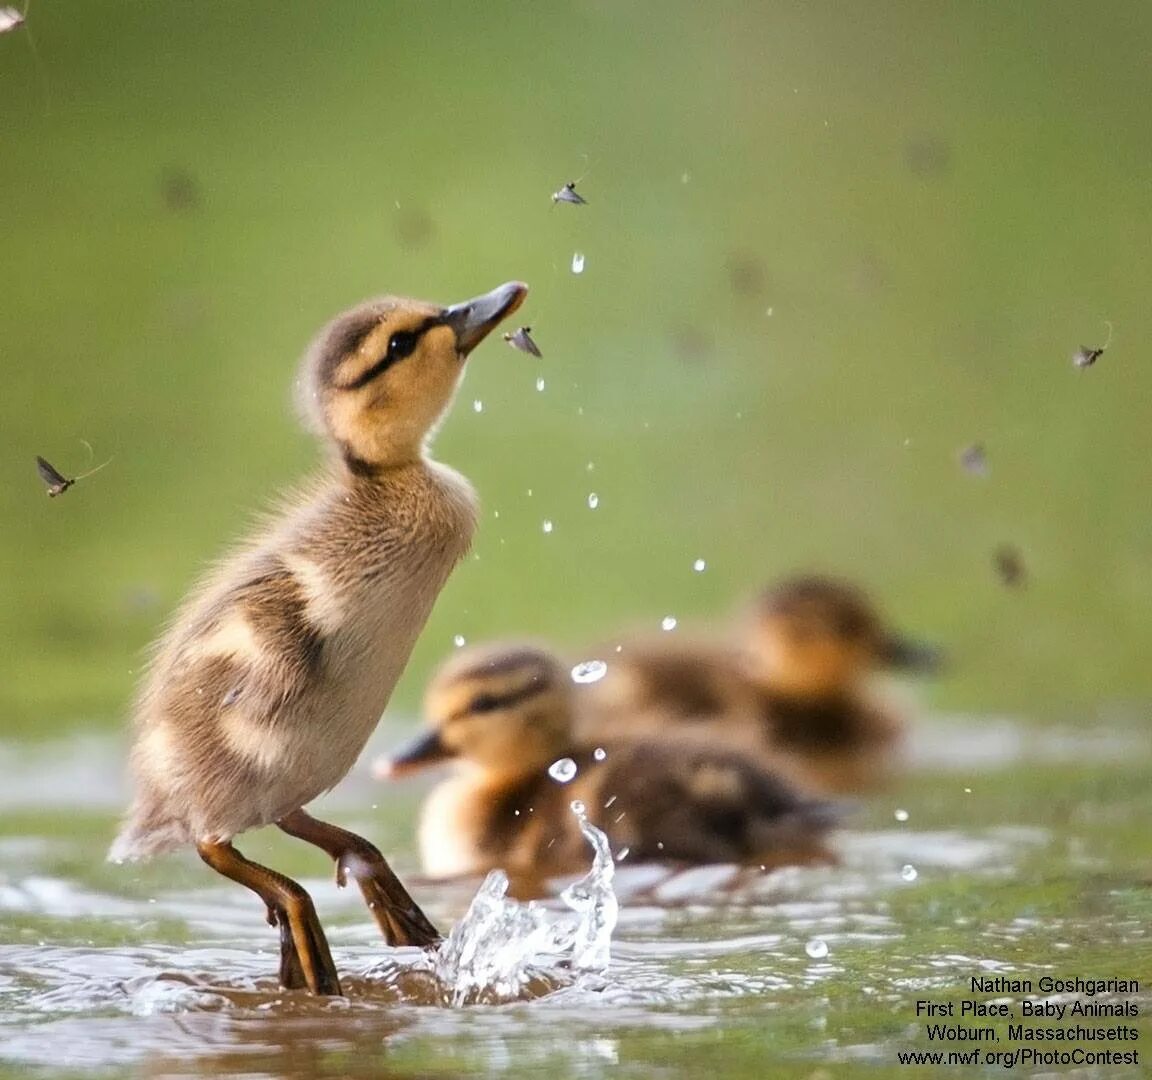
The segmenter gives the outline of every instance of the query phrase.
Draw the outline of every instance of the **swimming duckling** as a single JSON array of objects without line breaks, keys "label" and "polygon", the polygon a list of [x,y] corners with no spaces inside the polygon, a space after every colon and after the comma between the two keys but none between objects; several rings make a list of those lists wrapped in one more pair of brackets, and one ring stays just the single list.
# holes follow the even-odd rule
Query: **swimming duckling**
[{"label": "swimming duckling", "polygon": [[[570,804],[583,802],[589,820],[607,834],[614,850],[628,849],[628,862],[653,861],[688,864],[742,863],[766,866],[834,861],[824,839],[838,813],[830,803],[800,794],[786,782],[735,751],[670,740],[619,739],[577,744],[573,735],[576,689],[568,672],[550,652],[532,645],[492,645],[460,651],[439,670],[426,691],[425,710],[431,729],[406,748],[377,763],[377,776],[397,776],[450,758],[458,761],[458,773],[433,790],[422,812],[419,839],[424,869],[435,877],[479,874],[498,866],[523,882],[586,871],[589,855]],[[567,783],[558,782],[548,769],[563,758],[570,758],[576,775]]]},{"label": "swimming duckling", "polygon": [[766,589],[753,603],[742,628],[743,644],[665,639],[630,642],[608,661],[608,674],[593,687],[582,733],[590,739],[609,733],[682,730],[757,753],[764,763],[783,770],[806,787],[825,792],[856,792],[875,788],[889,778],[897,762],[906,723],[896,710],[872,691],[868,679],[880,667],[933,669],[939,658],[936,651],[891,633],[865,592],[846,582],[818,576],[801,576]]},{"label": "swimming duckling", "polygon": [[188,599],[159,643],[135,708],[136,737],[131,759],[136,796],[109,857],[118,860],[151,856],[189,843],[214,870],[258,893],[281,935],[281,980],[287,988],[306,986],[315,993],[339,994],[339,979],[310,897],[295,881],[246,859],[231,843],[244,830],[270,824],[323,849],[336,861],[338,883],[355,879],[385,936],[393,944],[430,945],[439,936],[370,842],[310,816],[301,808],[340,781],[351,768],[376,724],[445,579],[470,546],[477,511],[474,493],[464,477],[428,457],[428,441],[453,399],[467,355],[523,301],[527,287],[515,281],[453,308],[393,297],[367,302],[339,316],[321,332],[305,357],[297,387],[307,416],[332,451],[329,469],[246,545],[224,561]]}]

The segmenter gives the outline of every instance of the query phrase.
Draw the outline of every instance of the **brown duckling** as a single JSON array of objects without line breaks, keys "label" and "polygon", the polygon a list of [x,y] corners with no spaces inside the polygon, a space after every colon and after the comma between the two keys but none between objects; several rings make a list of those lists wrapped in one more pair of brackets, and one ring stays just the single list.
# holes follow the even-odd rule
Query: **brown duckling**
[{"label": "brown duckling", "polygon": [[468,353],[524,301],[526,286],[513,282],[452,308],[396,297],[367,302],[339,316],[321,332],[305,357],[298,385],[305,412],[332,451],[329,468],[193,592],[159,642],[136,706],[132,767],[136,795],[110,855],[115,860],[142,858],[190,844],[213,869],[257,893],[281,935],[281,980],[287,988],[306,986],[315,993],[339,994],[338,977],[311,899],[295,881],[246,859],[232,844],[238,833],[269,824],[324,850],[336,861],[338,882],[355,879],[385,936],[393,944],[428,945],[439,937],[373,845],[352,833],[312,818],[302,807],[338,783],[351,768],[380,717],[445,579],[470,546],[477,513],[474,493],[464,477],[428,457],[428,442],[453,399]]},{"label": "brown duckling", "polygon": [[[377,763],[377,776],[396,776],[452,758],[458,765],[456,773],[433,790],[423,808],[418,840],[426,872],[437,877],[479,874],[499,866],[522,883],[586,871],[589,855],[571,804],[583,802],[590,822],[604,831],[617,854],[626,849],[629,863],[649,861],[677,864],[743,863],[766,867],[835,861],[824,840],[839,813],[831,803],[804,795],[744,754],[687,740],[616,738],[597,743],[576,743],[573,733],[576,690],[569,672],[552,653],[532,645],[492,645],[460,651],[445,664],[429,684],[424,707],[431,729],[396,754]],[[560,782],[566,765],[571,782]]]},{"label": "brown duckling", "polygon": [[590,739],[620,732],[680,731],[753,751],[767,764],[782,769],[806,787],[825,792],[848,793],[873,789],[889,778],[898,760],[905,724],[897,710],[873,690],[870,677],[881,668],[934,669],[939,659],[937,652],[890,632],[868,595],[851,583],[818,576],[794,577],[761,592],[745,616],[740,645],[698,640],[641,640],[626,643],[620,653],[607,656],[608,672],[592,689],[582,734]]}]

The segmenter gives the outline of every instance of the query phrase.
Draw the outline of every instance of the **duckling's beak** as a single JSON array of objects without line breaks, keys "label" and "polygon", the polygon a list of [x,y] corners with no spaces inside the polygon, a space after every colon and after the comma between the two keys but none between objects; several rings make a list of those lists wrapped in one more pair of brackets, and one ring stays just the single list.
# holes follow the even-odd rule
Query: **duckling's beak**
[{"label": "duckling's beak", "polygon": [[392,779],[410,774],[448,759],[454,755],[442,744],[438,731],[427,731],[419,735],[392,755],[378,758],[373,766],[373,776],[378,779]]},{"label": "duckling's beak", "polygon": [[487,293],[449,308],[444,312],[444,321],[455,333],[460,354],[466,356],[502,321],[519,308],[527,294],[529,288],[522,282],[508,282]]},{"label": "duckling's beak", "polygon": [[892,636],[885,641],[881,653],[881,659],[886,667],[928,674],[938,674],[944,663],[944,653],[940,647],[900,636]]}]

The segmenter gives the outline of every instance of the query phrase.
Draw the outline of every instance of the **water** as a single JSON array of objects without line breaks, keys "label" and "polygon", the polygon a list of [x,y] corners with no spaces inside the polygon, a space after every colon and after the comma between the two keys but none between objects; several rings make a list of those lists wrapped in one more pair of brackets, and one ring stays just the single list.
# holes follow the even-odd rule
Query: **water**
[{"label": "water", "polygon": [[805,944],[805,952],[811,959],[822,959],[828,956],[829,948],[826,942],[822,939],[818,938],[813,938]]},{"label": "water", "polygon": [[431,963],[431,971],[443,989],[446,1005],[508,1002],[574,983],[578,977],[603,972],[609,965],[611,935],[617,921],[618,905],[612,886],[615,868],[606,837],[587,821],[584,805],[574,801],[571,807],[594,854],[592,865],[586,876],[562,890],[559,897],[572,914],[556,915],[537,902],[520,903],[507,897],[509,878],[501,869],[491,872]]},{"label": "water", "polygon": [[597,682],[605,676],[609,667],[603,660],[593,659],[576,664],[571,670],[571,677],[575,683],[584,684]]},{"label": "water", "polygon": [[571,758],[565,757],[557,760],[550,765],[548,771],[549,775],[555,780],[560,783],[569,783],[577,774],[577,765]]},{"label": "water", "polygon": [[[1152,775],[1146,731],[1079,724],[1046,732],[1007,721],[968,718],[923,727],[912,749],[918,771],[890,793],[865,802],[836,841],[842,866],[770,873],[722,866],[684,872],[621,861],[610,876],[602,849],[599,875],[619,901],[610,959],[598,953],[613,915],[610,898],[583,883],[536,905],[516,904],[495,880],[434,886],[413,871],[411,825],[419,791],[379,787],[358,771],[316,811],[378,840],[427,912],[471,951],[453,971],[416,949],[386,949],[354,890],[337,890],[321,855],[268,831],[244,838],[243,851],[297,876],[312,893],[329,934],[347,998],[325,1001],[277,989],[275,937],[249,894],[211,876],[191,855],[125,868],[108,867],[102,859],[121,801],[118,746],[92,738],[0,751],[10,781],[0,796],[0,1077],[86,1075],[318,1077],[540,1075],[588,1077],[717,1074],[730,1077],[855,1075],[895,1069],[895,1051],[925,1046],[913,1014],[917,999],[957,1000],[973,974],[1144,976],[1152,969],[1147,792]],[[1145,992],[1136,1022],[1146,1043],[1152,1002]],[[908,810],[907,821],[894,821],[893,806]],[[586,926],[586,937],[556,931]],[[396,741],[391,731],[370,752]],[[818,940],[828,953],[809,955]]]}]

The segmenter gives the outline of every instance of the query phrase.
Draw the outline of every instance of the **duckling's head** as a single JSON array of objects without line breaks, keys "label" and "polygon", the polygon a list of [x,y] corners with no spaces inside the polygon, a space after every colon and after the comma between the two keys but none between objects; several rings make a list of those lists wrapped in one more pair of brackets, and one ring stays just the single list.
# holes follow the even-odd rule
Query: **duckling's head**
[{"label": "duckling's head", "polygon": [[298,383],[299,398],[309,424],[333,443],[348,469],[358,476],[417,460],[453,398],[467,355],[504,319],[520,306],[528,290],[523,283],[511,282],[474,299],[448,307],[420,301],[391,297],[368,301],[338,316],[318,335],[305,357]]},{"label": "duckling's head", "polygon": [[875,669],[887,667],[934,670],[939,660],[938,650],[911,641],[890,631],[867,595],[851,583],[818,576],[795,577],[762,592],[751,611],[749,645],[754,674],[769,692],[800,699],[835,697],[849,692]]},{"label": "duckling's head", "polygon": [[562,756],[572,737],[574,690],[568,672],[549,651],[527,644],[478,646],[457,652],[434,676],[425,694],[425,715],[430,729],[407,746],[375,766],[377,776],[401,775],[450,758],[458,758],[497,776],[518,776],[544,768]]}]

